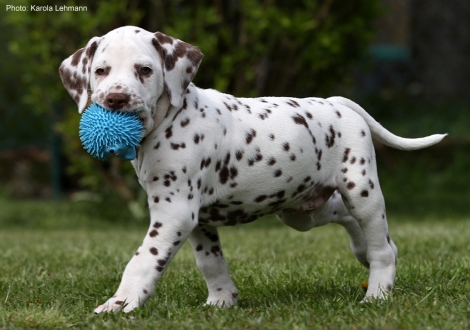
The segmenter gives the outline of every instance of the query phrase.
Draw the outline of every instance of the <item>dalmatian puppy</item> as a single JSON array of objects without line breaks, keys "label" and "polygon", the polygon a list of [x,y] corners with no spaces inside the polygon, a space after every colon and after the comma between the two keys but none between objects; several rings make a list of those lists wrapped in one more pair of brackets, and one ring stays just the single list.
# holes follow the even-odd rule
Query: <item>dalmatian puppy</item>
[{"label": "dalmatian puppy", "polygon": [[425,148],[441,141],[445,135],[436,135],[415,139],[405,139],[392,134],[380,125],[357,104],[342,97],[300,99],[285,97],[239,98],[216,91],[197,88],[191,82],[204,56],[198,48],[160,32],[152,33],[137,27],[126,26],[116,29],[101,37],[95,37],[63,62],[59,70],[64,85],[77,104],[80,114],[92,101],[114,111],[137,112],[146,130],[133,165],[139,181],[147,194],[150,213],[150,225],[143,241],[126,267],[116,294],[96,309],[95,313],[121,311],[128,312],[142,305],[151,295],[169,263],[187,238],[193,248],[197,266],[202,273],[208,288],[207,304],[228,307],[236,304],[238,292],[230,277],[217,231],[217,226],[231,226],[251,222],[264,215],[275,214],[281,222],[301,232],[330,223],[343,225],[349,235],[351,248],[358,261],[370,269],[369,284],[365,299],[386,298],[394,283],[396,269],[397,249],[388,233],[384,199],[379,185],[372,137],[389,146],[405,150]]}]

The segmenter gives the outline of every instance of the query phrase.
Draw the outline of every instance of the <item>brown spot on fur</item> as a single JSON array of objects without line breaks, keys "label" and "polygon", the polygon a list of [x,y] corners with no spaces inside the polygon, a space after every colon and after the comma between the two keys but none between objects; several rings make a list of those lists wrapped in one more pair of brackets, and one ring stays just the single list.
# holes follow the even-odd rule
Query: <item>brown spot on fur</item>
[{"label": "brown spot on fur", "polygon": [[292,118],[296,124],[302,125],[306,127],[307,128],[309,127],[304,117],[299,114],[296,114],[296,115],[292,117]]},{"label": "brown spot on fur", "polygon": [[325,142],[327,147],[329,148],[333,147],[335,140],[336,133],[335,132],[331,124],[329,128],[330,135],[326,134],[325,137]]},{"label": "brown spot on fur", "polygon": [[346,148],[344,152],[343,158],[343,162],[347,162],[348,160],[349,154],[351,150],[350,148]]},{"label": "brown spot on fur", "polygon": [[72,57],[71,65],[75,67],[76,66],[78,65],[82,54],[84,50],[84,48],[82,48],[75,52]]}]

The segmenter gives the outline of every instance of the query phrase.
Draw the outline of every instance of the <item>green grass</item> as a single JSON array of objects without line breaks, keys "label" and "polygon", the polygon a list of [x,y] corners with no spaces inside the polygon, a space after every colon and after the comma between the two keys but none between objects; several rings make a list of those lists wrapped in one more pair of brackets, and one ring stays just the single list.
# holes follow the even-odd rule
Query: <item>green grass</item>
[{"label": "green grass", "polygon": [[101,329],[456,329],[470,327],[470,233],[469,218],[464,215],[450,219],[441,218],[389,216],[390,229],[400,253],[396,285],[389,301],[377,303],[359,304],[364,294],[359,283],[366,281],[369,272],[357,263],[349,250],[347,236],[341,227],[334,225],[318,228],[306,233],[299,233],[268,218],[249,225],[220,229],[224,252],[240,294],[238,306],[225,310],[204,306],[206,291],[204,282],[196,267],[189,244],[185,244],[169,267],[158,287],[155,296],[142,308],[130,314],[93,316],[93,309],[114,293],[125,265],[141,242],[146,229],[144,225],[122,221],[118,223],[108,221],[110,214],[94,213],[103,205],[41,202],[0,201],[0,329],[57,329],[68,328]]}]

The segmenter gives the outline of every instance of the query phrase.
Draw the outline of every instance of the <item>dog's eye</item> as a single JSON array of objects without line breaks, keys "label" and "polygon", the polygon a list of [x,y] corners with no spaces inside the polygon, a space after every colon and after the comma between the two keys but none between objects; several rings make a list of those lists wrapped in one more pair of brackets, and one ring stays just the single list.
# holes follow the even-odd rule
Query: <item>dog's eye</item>
[{"label": "dog's eye", "polygon": [[147,74],[151,73],[152,70],[148,67],[142,67],[140,70],[141,73],[146,75]]},{"label": "dog's eye", "polygon": [[104,75],[106,73],[105,69],[101,68],[99,68],[95,71],[97,75]]}]

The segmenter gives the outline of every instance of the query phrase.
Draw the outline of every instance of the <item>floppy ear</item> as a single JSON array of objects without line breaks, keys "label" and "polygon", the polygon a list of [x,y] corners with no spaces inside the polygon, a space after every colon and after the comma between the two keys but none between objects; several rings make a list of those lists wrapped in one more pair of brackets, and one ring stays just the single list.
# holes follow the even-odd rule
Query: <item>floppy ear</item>
[{"label": "floppy ear", "polygon": [[87,44],[85,48],[81,48],[68,58],[64,60],[60,66],[59,71],[63,84],[71,96],[77,104],[79,113],[82,113],[88,102],[89,95],[88,94],[88,90],[91,72],[91,65],[96,50],[101,39],[98,37],[93,37]]},{"label": "floppy ear", "polygon": [[195,75],[201,62],[203,55],[201,51],[196,47],[182,41],[159,32],[156,32],[152,41],[153,46],[155,47],[160,56],[162,63],[164,82],[165,89],[171,104],[176,107],[180,107],[182,103],[186,89]]}]

